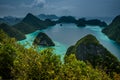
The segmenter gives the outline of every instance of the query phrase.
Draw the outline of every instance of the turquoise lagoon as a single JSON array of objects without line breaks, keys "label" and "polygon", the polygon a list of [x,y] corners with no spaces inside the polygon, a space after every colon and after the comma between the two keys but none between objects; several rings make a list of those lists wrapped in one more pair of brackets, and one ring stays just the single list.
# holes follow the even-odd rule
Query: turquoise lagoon
[{"label": "turquoise lagoon", "polygon": [[[54,42],[56,46],[52,47],[53,49],[54,47],[54,52],[62,57],[64,57],[64,56],[66,52],[68,47],[75,44],[77,41],[83,37],[88,34],[92,34],[99,40],[101,44],[109,50],[114,55],[120,60],[120,45],[119,45],[115,42],[114,41],[109,39],[106,35],[101,32],[102,28],[98,26],[90,26],[82,27],[78,27],[74,24],[65,24],[64,22],[62,26],[59,25],[61,24],[58,24],[49,28],[48,28],[44,30],[38,30],[32,33],[28,34],[26,34],[26,39],[18,42],[20,42],[20,44],[25,45],[26,48],[28,48],[32,47],[32,43],[35,38],[39,32],[45,32]],[[39,46],[39,50],[41,50],[45,49],[45,47]]]}]

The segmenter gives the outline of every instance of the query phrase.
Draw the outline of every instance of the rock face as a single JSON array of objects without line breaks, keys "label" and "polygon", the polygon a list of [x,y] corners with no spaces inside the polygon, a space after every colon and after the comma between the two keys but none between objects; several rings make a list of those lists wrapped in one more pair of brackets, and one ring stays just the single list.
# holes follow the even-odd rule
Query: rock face
[{"label": "rock face", "polygon": [[8,36],[16,38],[17,40],[21,40],[25,39],[25,35],[23,33],[16,29],[11,26],[8,25],[4,23],[3,23],[1,24],[0,25],[0,29],[2,29]]},{"label": "rock face", "polygon": [[116,72],[120,71],[120,63],[117,58],[110,53],[107,49],[102,46],[99,42],[93,35],[90,34],[86,36],[78,41],[75,45],[68,48],[66,55],[75,54],[77,59],[80,60],[86,61],[90,62],[93,66],[94,67],[98,66],[102,68],[103,69],[107,68],[106,71],[106,72],[110,72],[114,71]]},{"label": "rock face", "polygon": [[110,25],[102,30],[102,32],[106,34],[110,39],[114,40],[119,43],[120,43],[120,15],[116,17],[115,18]]},{"label": "rock face", "polygon": [[55,45],[51,39],[44,33],[40,32],[35,39],[33,43],[35,45],[48,46],[55,46]]}]

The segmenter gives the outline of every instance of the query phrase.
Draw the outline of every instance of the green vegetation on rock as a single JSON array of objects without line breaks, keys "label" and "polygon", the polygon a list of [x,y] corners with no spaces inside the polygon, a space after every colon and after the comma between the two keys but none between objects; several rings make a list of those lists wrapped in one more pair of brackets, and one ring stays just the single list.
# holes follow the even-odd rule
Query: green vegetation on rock
[{"label": "green vegetation on rock", "polygon": [[120,32],[120,15],[116,17],[115,18],[110,25],[107,25],[109,26],[105,28],[101,31],[104,33],[111,39],[116,41],[116,42],[120,43],[120,34],[119,36]]},{"label": "green vegetation on rock", "polygon": [[76,57],[78,60],[82,60],[86,62],[90,62],[94,68],[97,67],[103,70],[107,73],[111,75],[111,77],[113,77],[113,73],[115,72],[119,74],[120,74],[120,63],[118,59],[113,55],[105,48],[104,49],[104,45],[103,47],[99,42],[93,35],[90,34],[84,37],[78,41],[77,42],[75,45],[68,48],[66,55],[68,55],[72,54],[72,53],[76,55]]}]

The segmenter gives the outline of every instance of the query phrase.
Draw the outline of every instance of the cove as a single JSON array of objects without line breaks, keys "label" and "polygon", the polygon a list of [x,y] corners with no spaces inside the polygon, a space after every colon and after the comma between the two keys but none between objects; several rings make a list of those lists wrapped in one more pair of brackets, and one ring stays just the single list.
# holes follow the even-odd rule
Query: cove
[{"label": "cove", "polygon": [[[56,46],[52,47],[53,49],[54,47],[54,52],[62,57],[64,57],[64,56],[66,52],[68,47],[75,44],[77,41],[88,34],[92,34],[93,35],[99,40],[101,44],[105,47],[114,55],[120,60],[120,45],[119,45],[115,42],[114,41],[109,39],[106,35],[101,32],[102,28],[98,26],[90,26],[82,27],[78,27],[74,24],[70,23],[68,24],[62,23],[62,26],[59,25],[61,24],[58,24],[56,25],[43,30],[38,30],[32,33],[26,35],[26,39],[18,42],[21,43],[19,44],[25,45],[26,48],[28,48],[32,46],[32,43],[35,38],[39,32],[45,32],[54,42]],[[42,50],[46,47],[39,46],[39,50]]]}]

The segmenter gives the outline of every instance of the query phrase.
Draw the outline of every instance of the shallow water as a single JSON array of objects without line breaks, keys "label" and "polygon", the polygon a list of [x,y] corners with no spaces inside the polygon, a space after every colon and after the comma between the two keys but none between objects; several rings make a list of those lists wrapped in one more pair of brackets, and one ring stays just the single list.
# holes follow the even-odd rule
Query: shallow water
[{"label": "shallow water", "polygon": [[[63,24],[61,27],[60,24],[58,24],[54,26],[47,29],[43,30],[42,31],[38,30],[30,34],[28,34],[26,35],[27,39],[20,41],[21,44],[28,44],[24,47],[28,48],[33,45],[32,44],[32,43],[34,39],[37,35],[40,32],[44,32],[50,37],[51,37],[54,42],[56,46],[52,48],[55,48],[54,52],[57,54],[62,56],[62,57],[64,56],[66,52],[68,47],[75,44],[77,41],[83,37],[88,34],[93,34],[100,42],[103,46],[104,46],[112,53],[120,60],[120,45],[119,45],[113,41],[111,40],[105,35],[101,32],[102,28],[98,26],[90,26],[82,27],[78,27],[74,24]],[[44,49],[42,48],[40,47],[40,49]]]}]

